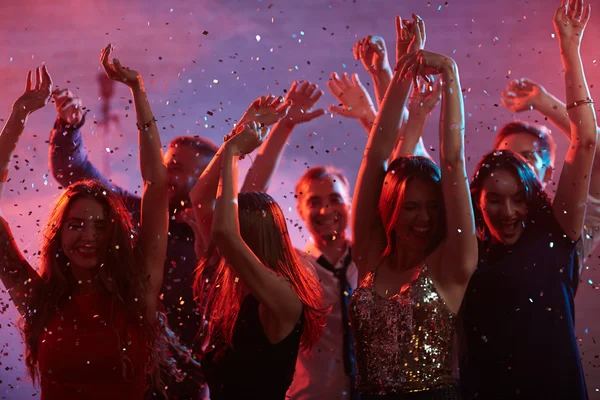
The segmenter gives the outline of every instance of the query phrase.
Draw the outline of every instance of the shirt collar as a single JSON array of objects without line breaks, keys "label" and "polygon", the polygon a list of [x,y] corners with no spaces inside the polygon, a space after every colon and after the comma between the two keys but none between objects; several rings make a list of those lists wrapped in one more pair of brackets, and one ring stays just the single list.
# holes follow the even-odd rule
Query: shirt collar
[{"label": "shirt collar", "polygon": [[[304,248],[304,252],[315,259],[317,259],[321,257],[322,253],[318,248],[314,242],[313,238],[311,237],[307,242]],[[344,253],[340,259],[340,261],[343,261],[348,253],[351,247],[351,244],[349,240],[346,240],[346,249]]]}]

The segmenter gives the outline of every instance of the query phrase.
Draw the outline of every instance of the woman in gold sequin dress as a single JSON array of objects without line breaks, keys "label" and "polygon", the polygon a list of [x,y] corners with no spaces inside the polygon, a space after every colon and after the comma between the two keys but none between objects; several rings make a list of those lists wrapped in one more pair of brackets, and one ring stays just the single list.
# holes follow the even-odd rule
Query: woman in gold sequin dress
[{"label": "woman in gold sequin dress", "polygon": [[[400,42],[409,42],[407,53],[399,60],[368,142],[358,178],[353,207],[353,253],[359,272],[360,287],[354,293],[350,306],[350,315],[355,335],[358,373],[357,384],[362,400],[381,399],[458,399],[450,358],[455,313],[459,309],[465,289],[477,263],[477,242],[464,158],[464,112],[457,66],[450,58],[422,50],[425,36],[424,23],[420,17],[413,16],[413,23],[405,23],[397,16],[397,34]],[[440,125],[441,170],[428,158],[411,156],[399,157],[386,169],[387,160],[396,141],[401,114],[413,82],[435,74],[441,82],[442,106]],[[412,154],[410,132],[400,137],[399,148],[408,148],[404,154]]]}]

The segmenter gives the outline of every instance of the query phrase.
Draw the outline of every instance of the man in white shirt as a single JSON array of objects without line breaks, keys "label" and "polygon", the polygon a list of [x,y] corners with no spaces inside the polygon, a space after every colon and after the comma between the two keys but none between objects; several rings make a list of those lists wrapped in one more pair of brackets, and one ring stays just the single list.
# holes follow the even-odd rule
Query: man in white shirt
[{"label": "man in white shirt", "polygon": [[293,382],[287,394],[293,400],[315,400],[358,399],[357,394],[352,389],[355,368],[353,350],[353,341],[347,317],[347,306],[351,293],[357,286],[358,272],[350,253],[351,244],[346,235],[348,221],[350,201],[348,181],[340,171],[331,167],[317,166],[306,171],[296,185],[297,210],[311,235],[310,240],[303,251],[297,250],[303,258],[311,263],[321,284],[326,303],[331,307],[320,341],[313,346],[311,350],[299,353]]}]

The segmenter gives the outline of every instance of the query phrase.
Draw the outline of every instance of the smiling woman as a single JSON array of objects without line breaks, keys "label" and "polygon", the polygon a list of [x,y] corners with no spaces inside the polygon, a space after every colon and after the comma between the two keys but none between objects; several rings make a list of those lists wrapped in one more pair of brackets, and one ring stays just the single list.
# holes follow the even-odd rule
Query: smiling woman
[{"label": "smiling woman", "polygon": [[565,83],[570,123],[570,142],[553,203],[549,201],[528,160],[510,151],[497,151],[486,155],[478,165],[472,184],[472,197],[480,235],[480,258],[477,270],[469,283],[460,312],[460,381],[464,398],[587,399],[585,378],[574,328],[575,246],[581,237],[597,137],[595,112],[583,69],[579,46],[591,11],[590,5],[585,6],[583,0],[563,0],[555,12],[554,23],[565,73]]},{"label": "smiling woman", "polygon": [[106,252],[108,251],[107,244],[109,238],[108,233],[108,220],[105,207],[92,197],[81,197],[71,202],[66,218],[66,223],[62,224],[61,237],[61,250],[70,257],[72,273],[77,280],[84,281],[93,278],[93,274],[89,274],[95,266],[104,264]]},{"label": "smiling woman", "polygon": [[[158,292],[161,286],[166,249],[168,205],[166,168],[163,164],[160,138],[145,93],[141,76],[135,71],[123,68],[116,58],[112,64],[108,60],[112,49],[109,44],[102,52],[102,64],[109,78],[125,83],[131,90],[138,120],[141,170],[145,183],[142,201],[142,216],[139,227],[134,227],[131,216],[119,195],[99,181],[87,180],[68,186],[58,199],[46,225],[40,258],[39,273],[32,268],[22,255],[6,220],[0,217],[0,277],[22,317],[21,325],[26,346],[25,362],[34,381],[40,383],[42,400],[103,399],[107,398],[141,400],[150,381],[159,388],[159,352],[158,340],[163,332],[157,317]],[[30,72],[27,77],[25,92],[14,103],[11,115],[0,136],[0,170],[6,175],[12,154],[30,114],[46,105],[50,98],[52,82],[46,66],[37,69],[35,86]]]}]

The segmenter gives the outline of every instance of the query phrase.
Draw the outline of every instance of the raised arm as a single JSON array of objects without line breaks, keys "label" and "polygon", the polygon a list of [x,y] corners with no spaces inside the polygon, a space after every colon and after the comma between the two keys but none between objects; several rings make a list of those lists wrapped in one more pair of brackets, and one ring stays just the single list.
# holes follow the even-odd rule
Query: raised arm
[{"label": "raised arm", "polygon": [[288,113],[282,120],[276,123],[265,144],[260,148],[252,166],[248,172],[241,190],[243,192],[266,192],[269,186],[270,182],[281,159],[285,145],[295,127],[299,124],[311,121],[316,118],[323,115],[325,111],[322,109],[312,109],[324,93],[316,85],[306,81],[300,83],[294,81],[286,95],[284,103],[291,103]]},{"label": "raised arm", "polygon": [[504,106],[513,113],[518,113],[527,111],[536,110],[547,118],[565,134],[570,138],[570,123],[565,104],[546,90],[543,86],[527,78],[522,78],[511,81],[507,86],[506,90],[501,93],[501,100]]},{"label": "raised arm", "polygon": [[432,275],[437,286],[446,294],[445,299],[452,312],[458,312],[467,285],[478,261],[478,248],[471,198],[465,164],[464,149],[465,122],[463,101],[457,64],[453,60],[445,56],[425,51],[421,51],[413,56],[412,67],[413,74],[419,73],[440,75],[442,84],[442,103],[439,128],[440,136],[440,163],[442,188],[446,218],[446,233],[444,241],[433,256]]},{"label": "raised arm", "polygon": [[66,187],[73,183],[86,179],[94,179],[102,182],[122,196],[136,223],[139,222],[140,198],[120,187],[115,185],[96,168],[89,159],[84,144],[81,130],[85,123],[86,119],[81,100],[77,95],[70,90],[66,89],[61,90],[57,89],[52,94],[58,115],[50,136],[49,145],[49,169],[59,184]]},{"label": "raised arm", "polygon": [[[45,106],[50,99],[52,87],[52,80],[45,65],[41,68],[37,68],[35,86],[32,82],[32,74],[30,70],[27,75],[25,92],[14,102],[11,113],[0,135],[0,199],[7,179],[10,165],[10,160],[30,114]],[[0,277],[14,304],[21,315],[25,315],[32,305],[32,292],[36,286],[42,284],[41,279],[37,273],[25,259],[19,250],[9,225],[0,212]]]},{"label": "raised arm", "polygon": [[[385,234],[378,211],[378,204],[386,173],[388,159],[396,142],[401,115],[412,84],[411,79],[400,73],[405,61],[411,56],[410,52],[401,59],[386,94],[369,137],[359,172],[353,199],[351,224],[353,239],[353,257],[359,271],[359,282],[366,275],[378,260],[386,245]],[[420,23],[413,24],[413,47],[415,51],[422,48],[424,33],[424,23],[419,19]]]},{"label": "raised arm", "polygon": [[358,74],[353,73],[351,80],[345,72],[341,77],[336,73],[331,73],[331,79],[327,81],[327,85],[331,93],[338,101],[340,105],[332,105],[327,109],[331,112],[346,118],[358,119],[368,135],[371,131],[376,115],[376,111],[371,98],[366,89],[361,82]]},{"label": "raised arm", "polygon": [[422,78],[418,88],[413,89],[408,102],[408,116],[400,128],[398,136],[398,141],[394,150],[391,160],[404,156],[413,155],[431,158],[424,145],[422,135],[427,119],[441,98],[441,80],[439,76],[429,76],[430,84]]},{"label": "raised arm", "polygon": [[[389,63],[388,54],[385,42],[383,38],[378,36],[369,35],[356,43],[353,48],[354,59],[361,60],[364,67],[371,77],[373,82],[377,101],[377,106],[380,107],[392,78],[392,70]],[[400,25],[403,23],[400,19]],[[397,20],[397,28],[398,26],[398,18]]]},{"label": "raised arm", "polygon": [[141,174],[144,182],[142,198],[140,233],[140,243],[144,257],[144,264],[149,283],[146,296],[147,316],[150,321],[155,321],[159,293],[162,285],[167,247],[168,213],[167,171],[163,161],[163,154],[158,129],[147,98],[143,81],[141,76],[138,72],[122,66],[116,57],[111,64],[110,59],[112,48],[110,44],[102,52],[101,61],[107,76],[115,81],[122,82],[130,88],[136,112],[137,125],[139,133],[139,149]]},{"label": "raised arm", "polygon": [[298,321],[302,311],[302,305],[299,299],[287,281],[266,267],[246,244],[241,236],[238,217],[237,164],[238,158],[254,150],[265,139],[267,128],[262,128],[255,121],[245,126],[240,126],[235,135],[228,139],[224,147],[220,181],[212,226],[211,235],[220,252],[234,270],[245,287],[261,304],[279,325],[292,326]]},{"label": "raised arm", "polygon": [[[532,110],[536,110],[551,121],[556,126],[570,139],[571,131],[570,120],[565,103],[560,100],[550,93],[541,85],[527,78],[522,78],[518,80],[513,80],[502,94],[501,100],[505,107],[515,113]],[[600,152],[600,146],[596,146],[596,151],[590,179],[590,183],[589,194],[597,198],[600,198],[600,157],[598,153]],[[592,210],[588,209],[586,215],[586,224]]]},{"label": "raised arm", "polygon": [[[212,225],[214,207],[220,175],[220,169],[222,164],[224,145],[220,149],[200,176],[190,193],[190,198],[194,212],[195,221],[201,240],[205,247],[201,254],[196,254],[199,260],[201,259],[211,240],[210,230]],[[263,96],[255,100],[246,111],[238,123],[238,127],[253,121],[269,126],[275,124],[287,115],[290,107],[289,102],[281,102],[281,97],[276,98],[269,96]],[[201,249],[197,249],[195,253],[199,253]]]},{"label": "raised arm", "polygon": [[597,138],[596,118],[593,104],[586,80],[580,54],[580,45],[584,30],[589,19],[591,10],[591,5],[584,6],[583,0],[563,0],[562,5],[555,11],[554,24],[558,37],[565,74],[566,95],[568,113],[571,124],[570,146],[566,155],[555,198],[553,208],[554,215],[567,236],[572,240],[577,240],[581,234],[590,182],[589,178],[594,158]]}]

